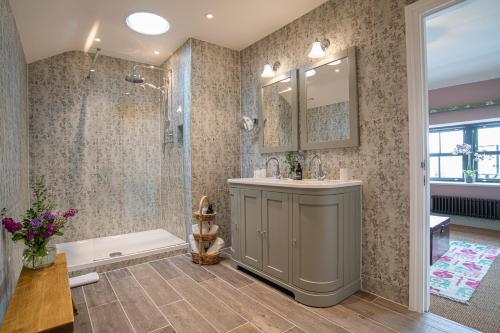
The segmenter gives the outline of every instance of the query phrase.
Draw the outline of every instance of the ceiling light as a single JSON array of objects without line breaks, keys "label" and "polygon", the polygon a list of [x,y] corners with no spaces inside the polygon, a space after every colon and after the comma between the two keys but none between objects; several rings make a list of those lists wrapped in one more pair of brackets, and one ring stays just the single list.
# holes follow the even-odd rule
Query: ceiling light
[{"label": "ceiling light", "polygon": [[95,72],[95,69],[90,69],[90,72]]},{"label": "ceiling light", "polygon": [[335,72],[340,72],[340,69],[335,69]]},{"label": "ceiling light", "polygon": [[331,66],[340,65],[342,62],[342,60],[338,60],[334,61],[330,63],[327,64],[329,65],[333,65]]},{"label": "ceiling light", "polygon": [[154,51],[155,56],[156,55],[159,55],[160,53],[160,52],[156,50],[157,51]]},{"label": "ceiling light", "polygon": [[213,17],[215,16],[211,13],[207,13],[206,15],[205,13],[205,17],[210,20],[211,19],[215,18]]},{"label": "ceiling light", "polygon": [[126,22],[129,27],[133,30],[139,33],[147,35],[159,35],[165,33],[169,30],[170,26],[167,20],[160,16],[153,13],[145,12],[136,12],[131,14],[126,18]]},{"label": "ceiling light", "polygon": [[311,49],[311,50],[308,55],[309,58],[314,58],[312,59],[320,58],[324,57],[326,53],[325,50],[329,47],[330,43],[328,39],[325,39],[321,41],[316,40],[318,41],[313,42]]},{"label": "ceiling light", "polygon": [[266,78],[274,77],[275,73],[279,68],[280,66],[280,62],[275,62],[272,66],[269,64],[265,64],[264,67],[261,77]]},{"label": "ceiling light", "polygon": [[313,69],[306,71],[306,77],[311,77],[315,75],[316,75],[316,71]]},{"label": "ceiling light", "polygon": [[98,38],[93,39],[97,42],[101,42],[101,40],[102,39]]}]

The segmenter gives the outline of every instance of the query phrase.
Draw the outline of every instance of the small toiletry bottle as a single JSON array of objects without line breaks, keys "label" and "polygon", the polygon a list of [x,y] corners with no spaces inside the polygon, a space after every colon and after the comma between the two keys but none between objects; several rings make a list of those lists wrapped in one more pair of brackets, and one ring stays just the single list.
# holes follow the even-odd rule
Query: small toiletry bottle
[{"label": "small toiletry bottle", "polygon": [[302,180],[302,170],[300,162],[299,164],[298,162],[295,170],[295,180]]}]

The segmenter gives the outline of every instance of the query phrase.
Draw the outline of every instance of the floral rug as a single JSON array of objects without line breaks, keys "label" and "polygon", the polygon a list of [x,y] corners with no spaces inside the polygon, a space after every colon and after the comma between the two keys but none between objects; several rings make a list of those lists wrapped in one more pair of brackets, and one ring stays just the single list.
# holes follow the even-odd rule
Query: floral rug
[{"label": "floral rug", "polygon": [[500,248],[494,246],[477,244],[464,241],[451,241],[449,250],[437,261],[430,267],[430,293],[447,298],[459,302],[467,304],[482,280],[500,252]]}]

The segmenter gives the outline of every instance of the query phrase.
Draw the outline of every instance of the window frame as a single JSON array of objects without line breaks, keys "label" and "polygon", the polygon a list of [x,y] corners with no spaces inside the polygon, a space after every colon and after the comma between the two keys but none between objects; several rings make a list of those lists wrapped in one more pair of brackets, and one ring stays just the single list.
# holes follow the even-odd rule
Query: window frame
[{"label": "window frame", "polygon": [[[470,144],[472,148],[472,157],[476,153],[483,153],[491,155],[496,155],[496,168],[498,173],[500,174],[500,151],[478,151],[478,129],[483,128],[500,127],[500,121],[493,121],[491,122],[486,122],[466,124],[447,126],[438,126],[429,128],[429,134],[434,133],[447,132],[455,130],[462,130],[464,134],[464,143]],[[456,178],[430,177],[430,181],[461,182],[464,182],[464,177],[462,172],[462,177]],[[500,183],[500,178],[495,179],[479,178],[476,173],[476,183]],[[431,157],[438,157],[439,162],[441,156],[457,156],[450,153],[429,153],[429,164]],[[467,169],[467,155],[462,155],[462,170]],[[478,162],[473,160],[472,163],[472,168],[477,171],[478,168]],[[438,162],[438,170],[439,176],[441,176],[440,163]],[[439,143],[439,148],[441,152],[441,137]]]}]

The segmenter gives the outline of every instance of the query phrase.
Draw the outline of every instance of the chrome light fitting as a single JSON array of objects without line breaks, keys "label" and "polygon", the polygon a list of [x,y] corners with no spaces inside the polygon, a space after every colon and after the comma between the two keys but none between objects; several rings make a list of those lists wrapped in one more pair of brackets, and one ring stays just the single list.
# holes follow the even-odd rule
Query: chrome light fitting
[{"label": "chrome light fitting", "polygon": [[317,40],[313,43],[310,51],[308,55],[308,57],[314,59],[323,58],[326,54],[326,49],[330,46],[330,42],[327,38],[322,40]]},{"label": "chrome light fitting", "polygon": [[279,61],[278,61],[273,64],[274,65],[269,64],[265,64],[264,67],[261,77],[266,78],[270,78],[275,76],[275,72],[278,70],[281,65]]}]

